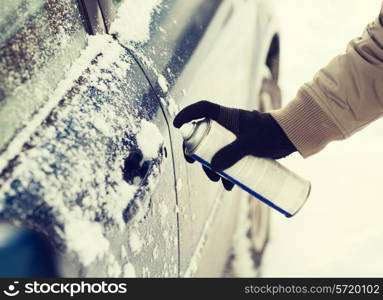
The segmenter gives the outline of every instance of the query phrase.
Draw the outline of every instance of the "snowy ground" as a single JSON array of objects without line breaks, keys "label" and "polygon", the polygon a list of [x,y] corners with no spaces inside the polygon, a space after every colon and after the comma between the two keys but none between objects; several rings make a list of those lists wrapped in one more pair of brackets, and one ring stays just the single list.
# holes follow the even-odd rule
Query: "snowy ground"
[{"label": "snowy ground", "polygon": [[[349,140],[332,144],[321,153],[305,160],[298,155],[287,159],[283,163],[312,181],[312,193],[305,207],[293,219],[287,219],[275,211],[272,215],[272,225],[270,242],[265,253],[262,275],[266,277],[294,277],[337,276],[352,277],[383,276],[383,212],[382,179],[381,172],[383,165],[383,120],[379,120],[354,136]],[[381,0],[274,0],[278,15],[282,33],[282,73],[281,82],[285,103],[294,96],[300,85],[310,80],[317,70],[327,64],[332,57],[344,51],[347,42],[361,33],[365,25],[376,17],[380,8]]]}]

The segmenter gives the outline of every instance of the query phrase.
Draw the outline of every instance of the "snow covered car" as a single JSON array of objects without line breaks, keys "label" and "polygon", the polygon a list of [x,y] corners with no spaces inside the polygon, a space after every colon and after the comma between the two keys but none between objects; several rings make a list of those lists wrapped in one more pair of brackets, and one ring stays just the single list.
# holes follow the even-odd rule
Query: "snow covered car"
[{"label": "snow covered car", "polygon": [[[280,94],[278,88],[279,36],[266,0],[144,0],[81,0],[4,0],[0,18],[0,219],[3,223],[17,225],[18,229],[4,229],[0,243],[0,276],[122,276],[155,277],[252,275],[258,265],[268,237],[269,212],[266,207],[237,188],[226,193],[221,185],[209,181],[197,163],[189,164],[184,159],[181,133],[170,124],[179,108],[203,99],[234,107],[266,110],[280,106]],[[41,270],[31,265],[26,261],[38,259]],[[28,237],[28,242],[15,242],[15,236]],[[36,258],[36,253],[51,253],[53,258],[47,260],[48,255]],[[39,247],[49,247],[51,251],[41,252]],[[41,268],[45,263],[55,265]],[[50,243],[41,242],[42,237]]]}]

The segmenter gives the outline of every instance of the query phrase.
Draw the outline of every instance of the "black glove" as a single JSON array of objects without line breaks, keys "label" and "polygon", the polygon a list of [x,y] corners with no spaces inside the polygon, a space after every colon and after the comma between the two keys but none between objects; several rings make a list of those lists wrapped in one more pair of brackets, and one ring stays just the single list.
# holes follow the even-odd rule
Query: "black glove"
[{"label": "black glove", "polygon": [[[224,107],[207,101],[200,101],[185,108],[180,112],[176,116],[173,123],[176,128],[180,128],[184,124],[196,119],[205,118],[210,118],[235,134],[237,138],[234,142],[224,147],[213,156],[211,163],[211,167],[215,172],[225,170],[233,165],[245,156],[252,155],[259,157],[277,159],[282,158],[296,151],[295,147],[290,141],[280,126],[269,113],[263,113],[256,111],[249,111]],[[205,167],[204,170],[210,172],[209,178],[217,182],[220,176]],[[226,189],[225,184],[232,187],[227,182],[223,181]]]}]

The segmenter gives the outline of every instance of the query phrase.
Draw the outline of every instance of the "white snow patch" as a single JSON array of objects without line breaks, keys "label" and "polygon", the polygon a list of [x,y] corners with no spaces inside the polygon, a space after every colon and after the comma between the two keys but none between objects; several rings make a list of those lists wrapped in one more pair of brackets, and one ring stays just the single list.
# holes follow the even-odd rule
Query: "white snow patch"
[{"label": "white snow patch", "polygon": [[152,16],[155,10],[159,8],[162,0],[142,0],[140,1],[124,1],[121,5],[117,12],[117,17],[115,21],[111,24],[110,32],[117,35],[120,40],[125,43],[135,42],[139,42],[143,43],[150,39],[150,27]]},{"label": "white snow patch", "polygon": [[131,200],[133,199],[138,187],[134,185],[131,185],[121,180],[119,184],[118,196],[106,202],[105,207],[108,211],[110,216],[114,219],[121,230],[122,230],[125,224],[123,217],[123,213],[126,208]]},{"label": "white snow patch", "polygon": [[167,103],[165,99],[161,97],[160,100],[161,104],[165,107],[167,107]]},{"label": "white snow patch", "polygon": [[153,123],[143,119],[141,122],[141,129],[137,137],[137,141],[139,149],[141,150],[145,158],[155,158],[158,156],[158,152],[160,148],[164,142],[164,139],[162,135],[157,126]]},{"label": "white snow patch", "polygon": [[108,258],[108,263],[107,272],[109,277],[118,277],[120,276],[122,271],[121,268],[121,267],[114,256],[115,255],[109,255]]},{"label": "white snow patch", "polygon": [[178,105],[175,101],[173,97],[169,96],[168,99],[168,112],[170,115],[170,116],[174,117],[179,111],[180,110]]},{"label": "white snow patch", "polygon": [[134,264],[132,264],[128,262],[128,263],[125,264],[123,268],[123,277],[126,278],[133,278],[137,277],[136,274],[135,269],[133,265]]},{"label": "white snow patch", "polygon": [[109,242],[104,236],[102,231],[102,227],[99,223],[76,219],[71,217],[65,225],[65,234],[69,250],[73,249],[78,256],[81,263],[87,266],[96,260],[102,258],[109,249]]},{"label": "white snow patch", "polygon": [[168,90],[168,83],[164,76],[161,74],[159,74],[158,79],[158,83],[161,88],[165,94]]},{"label": "white snow patch", "polygon": [[102,116],[98,116],[94,118],[93,117],[92,123],[96,128],[106,136],[113,136],[113,129],[108,123]]},{"label": "white snow patch", "polygon": [[182,179],[180,178],[178,178],[176,184],[176,188],[179,193],[182,189],[183,187]]},{"label": "white snow patch", "polygon": [[143,242],[140,237],[138,233],[135,229],[132,229],[129,236],[129,245],[132,252],[135,255],[139,254],[141,251],[143,246]]}]

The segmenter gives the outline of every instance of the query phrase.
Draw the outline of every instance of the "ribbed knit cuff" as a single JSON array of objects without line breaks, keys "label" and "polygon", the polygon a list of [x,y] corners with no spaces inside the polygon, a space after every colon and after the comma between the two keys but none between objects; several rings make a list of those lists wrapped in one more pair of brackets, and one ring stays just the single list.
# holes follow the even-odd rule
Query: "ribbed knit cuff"
[{"label": "ribbed knit cuff", "polygon": [[310,95],[302,89],[298,93],[297,97],[282,109],[271,111],[271,114],[281,127],[299,152],[305,158],[318,152],[324,148],[331,141],[343,139],[343,135],[336,125]]}]

